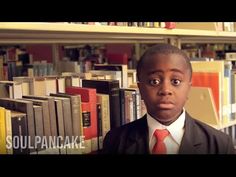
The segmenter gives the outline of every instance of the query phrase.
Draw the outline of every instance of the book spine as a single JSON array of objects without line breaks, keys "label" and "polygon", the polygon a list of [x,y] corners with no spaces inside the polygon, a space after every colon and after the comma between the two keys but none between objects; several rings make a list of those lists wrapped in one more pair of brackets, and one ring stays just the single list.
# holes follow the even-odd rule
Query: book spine
[{"label": "book spine", "polygon": [[7,154],[6,147],[6,128],[5,124],[6,126],[5,117],[5,108],[0,107],[0,154]]},{"label": "book spine", "polygon": [[[39,138],[43,138],[44,134],[43,125],[43,113],[42,113],[43,111],[41,106],[34,106],[33,109],[34,109],[35,125],[36,136],[41,137]],[[38,152],[40,150],[42,150],[41,146],[39,143],[37,148]]]},{"label": "book spine", "polygon": [[103,132],[102,127],[102,107],[100,103],[98,103],[96,104],[97,108],[97,119],[98,125],[97,123],[98,127],[97,125],[98,133],[98,138],[97,136],[98,140],[96,141],[98,141],[98,145],[97,149],[100,149],[98,150],[102,149],[102,143],[103,145],[102,136]]},{"label": "book spine", "polygon": [[72,115],[72,120],[73,130],[73,134],[74,136],[78,136],[78,141],[79,139],[79,137],[83,135],[83,131],[82,118],[81,101],[81,96],[79,95],[75,95],[77,96],[72,96],[71,99],[71,105],[72,111],[71,109]]},{"label": "book spine", "polygon": [[[11,111],[6,109],[5,111],[6,123],[6,137],[8,137],[10,142],[12,142],[12,126],[11,115]],[[9,148],[7,148],[7,154],[13,154],[13,148],[11,147]]]},{"label": "book spine", "polygon": [[62,101],[63,107],[63,116],[64,120],[65,132],[65,136],[69,136],[67,137],[71,138],[73,134],[72,125],[71,107],[70,100],[68,99],[69,100],[64,100]]},{"label": "book spine", "polygon": [[[33,112],[33,103],[25,103],[15,102],[16,106],[16,111],[18,111],[26,113],[26,118],[23,119],[26,119],[26,125],[25,129],[27,130],[27,134],[30,138],[30,144],[33,148],[35,145],[35,124]],[[30,148],[30,152],[33,152],[37,149],[32,148],[31,150]]]},{"label": "book spine", "polygon": [[[15,143],[17,141],[13,141],[12,146],[13,144],[13,154],[30,154],[28,153],[32,152],[27,146],[28,142],[26,138],[25,140],[25,137],[28,137],[27,128],[26,113],[24,116],[20,116],[12,119],[12,134],[13,140],[17,139],[19,144],[19,148]],[[35,151],[36,150],[32,151],[35,152]]]},{"label": "book spine", "polygon": [[121,126],[120,109],[120,101],[119,90],[119,86],[118,86],[115,84],[110,83],[110,112],[111,125],[111,129],[117,127]]},{"label": "book spine", "polygon": [[126,90],[120,89],[120,109],[121,121],[121,125],[124,125],[125,123],[125,116],[126,118],[125,111],[125,91]]},{"label": "book spine", "polygon": [[63,114],[63,110],[62,101],[60,100],[56,100],[56,99],[54,100],[56,115],[56,119],[58,135],[64,138],[63,139],[60,143],[61,143],[65,142],[63,141],[65,138],[64,122]]},{"label": "book spine", "polygon": [[54,100],[55,99],[52,98],[48,99],[49,112],[50,118],[50,123],[51,135],[53,136],[57,136],[58,134],[58,132],[56,124],[56,114]]}]

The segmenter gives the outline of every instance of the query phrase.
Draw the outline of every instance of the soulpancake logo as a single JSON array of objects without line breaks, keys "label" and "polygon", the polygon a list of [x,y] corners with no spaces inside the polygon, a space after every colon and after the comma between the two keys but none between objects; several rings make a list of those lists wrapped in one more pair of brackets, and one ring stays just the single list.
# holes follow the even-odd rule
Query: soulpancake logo
[{"label": "soulpancake logo", "polygon": [[70,148],[74,149],[77,148],[84,149],[85,147],[85,143],[84,136],[64,136],[66,137],[58,136],[35,136],[34,139],[34,143],[32,143],[32,138],[29,136],[7,136],[6,139],[6,149],[35,149],[39,148],[44,149],[50,148],[51,149],[55,148],[60,149],[66,149]]}]

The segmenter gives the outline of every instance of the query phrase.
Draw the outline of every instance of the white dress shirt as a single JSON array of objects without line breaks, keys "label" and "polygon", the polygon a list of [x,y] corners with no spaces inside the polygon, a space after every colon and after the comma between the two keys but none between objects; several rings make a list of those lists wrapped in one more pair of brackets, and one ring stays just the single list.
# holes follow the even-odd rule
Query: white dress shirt
[{"label": "white dress shirt", "polygon": [[152,153],[152,150],[156,142],[156,138],[153,135],[156,129],[166,129],[171,133],[165,138],[164,142],[166,146],[167,150],[167,154],[178,154],[180,145],[183,137],[184,132],[185,116],[185,111],[183,108],[183,111],[176,121],[171,124],[167,126],[162,124],[152,117],[147,113],[147,120],[149,132],[149,152]]}]

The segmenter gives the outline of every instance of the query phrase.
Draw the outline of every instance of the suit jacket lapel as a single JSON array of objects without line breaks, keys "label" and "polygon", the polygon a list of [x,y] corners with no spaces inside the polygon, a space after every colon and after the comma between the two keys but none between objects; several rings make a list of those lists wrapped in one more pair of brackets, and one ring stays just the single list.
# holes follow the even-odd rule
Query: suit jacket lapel
[{"label": "suit jacket lapel", "polygon": [[198,132],[197,132],[195,123],[194,121],[186,111],[185,129],[185,133],[184,133],[182,141],[180,146],[179,153],[180,154],[196,154],[200,153],[200,148],[202,143],[201,141],[201,137],[198,136]]},{"label": "suit jacket lapel", "polygon": [[149,153],[148,138],[148,132],[147,119],[145,115],[144,117],[137,121],[136,123],[137,123],[130,132],[128,137],[127,138],[126,142],[125,142],[127,147],[125,149],[125,154],[147,154]]}]

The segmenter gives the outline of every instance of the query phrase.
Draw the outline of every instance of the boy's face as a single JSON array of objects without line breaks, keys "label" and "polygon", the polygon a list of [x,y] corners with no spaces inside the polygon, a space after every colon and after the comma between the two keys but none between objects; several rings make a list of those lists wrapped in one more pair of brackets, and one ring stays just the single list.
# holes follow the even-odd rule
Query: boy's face
[{"label": "boy's face", "polygon": [[153,117],[162,123],[168,125],[175,121],[181,113],[184,105],[187,99],[188,93],[191,86],[190,71],[183,56],[176,54],[155,54],[150,58],[146,59],[139,75],[140,82],[138,85],[142,98],[146,105],[148,113]]}]

